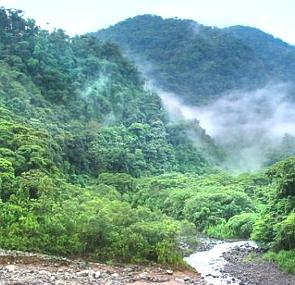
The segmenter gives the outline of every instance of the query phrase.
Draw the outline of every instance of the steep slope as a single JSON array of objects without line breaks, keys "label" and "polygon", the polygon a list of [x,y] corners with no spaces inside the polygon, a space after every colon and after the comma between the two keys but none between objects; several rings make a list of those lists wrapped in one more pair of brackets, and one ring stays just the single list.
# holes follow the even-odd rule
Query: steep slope
[{"label": "steep slope", "polygon": [[253,49],[258,58],[262,60],[268,72],[271,77],[278,80],[295,82],[295,46],[290,45],[278,38],[274,38],[272,35],[265,33],[258,29],[250,27],[240,26],[234,26],[224,29],[231,33],[245,44]]},{"label": "steep slope", "polygon": [[[177,265],[183,264],[178,242],[183,230],[191,228],[189,224],[176,221],[157,211],[152,211],[146,207],[134,207],[128,199],[138,186],[135,177],[145,176],[172,171],[189,171],[202,174],[213,170],[210,149],[217,150],[213,142],[196,121],[170,123],[157,94],[145,89],[142,79],[135,66],[122,56],[117,46],[100,42],[92,36],[69,37],[61,30],[56,30],[51,33],[36,26],[34,20],[25,20],[20,10],[6,10],[0,7],[0,221],[0,247],[4,248],[64,255],[84,256],[103,261],[130,262],[152,261]],[[186,134],[190,130],[204,142],[203,146],[197,146]]]},{"label": "steep slope", "polygon": [[[252,38],[245,35],[254,34],[252,29],[246,27],[242,28],[219,29],[214,27],[207,27],[190,20],[170,19],[163,19],[157,16],[145,15],[128,19],[104,30],[99,31],[95,34],[99,39],[111,41],[120,45],[126,52],[131,54],[146,73],[160,86],[167,91],[174,92],[183,97],[186,103],[198,104],[207,102],[224,92],[233,89],[251,89],[263,86],[270,81],[289,80],[294,81],[295,70],[292,65],[288,65],[288,61],[293,59],[295,55],[295,48],[288,45],[279,40],[272,39],[265,42],[265,38],[271,37],[262,32],[258,32],[260,39],[252,44]],[[285,55],[280,55],[283,48]]]},{"label": "steep slope", "polygon": [[235,26],[224,29],[228,31],[233,34],[236,38],[240,39],[243,43],[252,48],[259,59],[262,60],[271,78],[275,80],[288,81],[295,82],[295,47],[288,44],[281,40],[263,32],[258,29],[250,27],[238,26]]},{"label": "steep slope", "polygon": [[[1,105],[26,120],[34,120],[34,124],[47,129],[60,139],[64,161],[70,165],[71,172],[76,174],[89,173],[96,175],[104,171],[127,172],[136,176],[164,171],[185,169],[185,165],[192,170],[201,170],[209,166],[207,159],[188,137],[180,146],[177,141],[177,134],[171,136],[174,126],[170,124],[157,94],[144,90],[143,81],[135,67],[122,56],[117,46],[100,42],[90,36],[70,38],[60,29],[50,33],[35,26],[34,21],[23,19],[18,11],[7,12],[2,8],[0,22],[0,36],[1,40],[0,65]],[[199,126],[197,122],[191,122],[194,131],[204,142],[203,147],[215,145]],[[187,161],[178,159],[178,152],[187,152]],[[189,129],[189,124],[185,125]]]}]

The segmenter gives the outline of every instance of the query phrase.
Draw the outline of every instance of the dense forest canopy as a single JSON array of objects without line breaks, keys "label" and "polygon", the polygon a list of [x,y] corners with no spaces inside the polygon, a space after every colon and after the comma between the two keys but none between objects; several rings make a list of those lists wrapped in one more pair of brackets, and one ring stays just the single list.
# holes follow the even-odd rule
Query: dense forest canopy
[{"label": "dense forest canopy", "polygon": [[[143,15],[128,19],[106,29],[101,30],[93,34],[99,39],[110,41],[119,45],[129,58],[133,59],[158,92],[166,108],[172,113],[172,117],[194,118],[200,121],[200,125],[214,139],[217,146],[227,154],[223,166],[235,172],[254,171],[295,154],[294,100],[295,96],[295,47],[257,29],[249,27],[237,26],[222,29],[204,26],[191,20],[183,20],[175,18],[167,19],[152,15]],[[289,147],[285,148],[287,140]]]},{"label": "dense forest canopy", "polygon": [[[217,161],[223,154],[196,121],[186,121],[170,122],[157,94],[145,89],[143,79],[134,65],[121,55],[119,48],[115,44],[101,42],[89,35],[70,38],[61,29],[50,32],[40,29],[33,20],[26,20],[20,11],[0,8],[0,88],[1,96],[0,129],[1,233],[0,246],[13,249],[31,250],[70,255],[87,255],[92,254],[94,258],[125,261],[148,260],[171,263],[179,261],[177,240],[183,229],[191,226],[176,221],[159,212],[151,212],[148,207],[132,207],[126,196],[135,191],[135,177],[144,176],[172,171],[191,172],[202,174],[215,171]],[[192,132],[203,144],[196,146],[187,134]],[[120,219],[129,215],[130,221]]]},{"label": "dense forest canopy", "polygon": [[143,15],[128,19],[106,29],[100,30],[94,34],[100,39],[110,41],[118,44],[142,66],[144,72],[162,88],[180,95],[186,103],[197,105],[213,101],[223,93],[233,89],[254,89],[263,86],[270,81],[274,82],[285,81],[295,82],[295,48],[280,40],[257,29],[248,27],[238,26],[222,29],[202,25],[194,21],[174,18],[166,19],[153,15]]},{"label": "dense forest canopy", "polygon": [[[68,37],[63,30],[46,31],[37,26],[34,21],[25,19],[22,11],[0,8],[0,247],[4,248],[83,257],[106,262],[155,262],[183,267],[183,243],[193,244],[196,230],[220,238],[252,238],[274,250],[269,257],[280,262],[284,269],[292,271],[291,263],[293,259],[295,242],[294,237],[294,157],[278,156],[272,162],[285,158],[267,169],[256,173],[233,176],[220,168],[226,155],[200,126],[197,120],[170,120],[158,94],[145,87],[145,79],[134,64],[124,57],[119,47],[112,43],[100,41],[92,35]],[[251,49],[227,32],[200,26],[202,33],[210,33],[216,42],[212,44],[207,57],[198,55],[203,58],[204,79],[208,62],[213,66],[225,61],[233,54],[227,50],[229,44],[233,44],[241,54],[232,56],[232,64],[237,66],[258,84],[265,77],[257,78],[257,67],[261,68],[259,56],[254,57],[250,66],[244,67],[241,61],[253,56]],[[173,31],[180,30],[183,38],[172,38],[175,43],[185,43],[193,23],[189,21],[170,20],[166,22],[157,17],[146,16],[137,18],[143,24],[138,26],[154,39],[153,30],[146,27],[157,26],[162,34],[166,30],[161,27],[171,23]],[[231,80],[226,83],[216,75],[214,86],[207,88],[229,88],[231,83],[236,81],[232,73],[228,73]],[[161,56],[170,58],[169,53],[161,53],[161,40],[147,41],[160,51]],[[199,53],[204,47],[206,39],[192,43],[199,46]],[[286,137],[286,148],[292,149],[292,137]],[[165,65],[160,56],[158,70],[161,74]],[[223,52],[211,57],[224,43]],[[191,87],[189,82],[183,82],[189,91]],[[281,252],[287,256],[282,263]],[[179,59],[186,55],[180,50]],[[200,79],[199,84],[205,86],[205,82]],[[223,68],[232,69],[226,63]],[[182,67],[189,67],[189,61]]]}]

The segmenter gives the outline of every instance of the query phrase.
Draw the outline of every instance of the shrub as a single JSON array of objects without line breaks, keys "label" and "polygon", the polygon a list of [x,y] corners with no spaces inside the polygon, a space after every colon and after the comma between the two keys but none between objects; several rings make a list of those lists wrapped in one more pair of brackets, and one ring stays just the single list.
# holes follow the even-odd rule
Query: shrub
[{"label": "shrub", "polygon": [[274,262],[278,264],[279,268],[290,273],[295,273],[295,250],[285,251],[287,250],[283,250],[276,253],[272,251],[267,252],[264,256],[265,259],[269,261]]},{"label": "shrub", "polygon": [[229,219],[226,226],[229,231],[234,237],[245,238],[249,238],[253,230],[254,223],[257,218],[257,214],[253,213],[241,213],[243,214],[236,215]]},{"label": "shrub", "polygon": [[274,243],[274,247],[278,249],[287,249],[287,250],[295,248],[295,213],[290,213],[287,218],[280,223],[275,226],[276,235],[275,238]]}]

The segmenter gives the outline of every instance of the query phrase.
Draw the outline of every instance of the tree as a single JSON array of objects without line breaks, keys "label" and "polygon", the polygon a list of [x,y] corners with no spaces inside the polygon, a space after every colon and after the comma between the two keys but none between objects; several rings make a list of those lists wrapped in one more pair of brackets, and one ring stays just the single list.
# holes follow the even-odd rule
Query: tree
[{"label": "tree", "polygon": [[277,185],[277,193],[282,196],[284,197],[289,196],[295,196],[295,157],[290,157],[290,158],[283,161],[281,161],[273,165],[267,173],[270,178],[274,180]]},{"label": "tree", "polygon": [[12,193],[13,195],[14,189],[14,178],[15,178],[14,174],[14,170],[11,162],[5,159],[1,158],[0,159],[0,196],[2,200],[3,201],[7,201],[9,198]]}]

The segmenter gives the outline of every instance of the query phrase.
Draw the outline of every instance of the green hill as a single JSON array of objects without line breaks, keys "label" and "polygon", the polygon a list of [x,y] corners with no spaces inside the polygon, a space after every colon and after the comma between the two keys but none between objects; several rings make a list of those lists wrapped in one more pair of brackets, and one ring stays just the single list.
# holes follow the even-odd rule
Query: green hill
[{"label": "green hill", "polygon": [[224,29],[231,33],[245,44],[255,51],[255,53],[259,59],[263,62],[268,73],[271,79],[284,81],[291,82],[295,83],[295,46],[290,45],[278,38],[276,38],[269,34],[265,33],[258,29],[250,27],[238,26],[234,26]]},{"label": "green hill", "polygon": [[[272,258],[279,261],[286,270],[295,271],[290,265],[294,260],[294,157],[277,163],[266,173],[246,174],[234,177],[216,167],[224,159],[224,154],[200,126],[198,121],[169,120],[158,94],[148,90],[143,78],[134,64],[121,54],[119,47],[111,43],[102,42],[89,34],[70,38],[61,29],[49,32],[38,27],[33,20],[25,20],[21,11],[0,8],[0,248],[55,254],[111,263],[148,263],[155,262],[170,266],[185,267],[183,259],[187,245],[195,243],[195,230],[200,231],[211,236],[230,238],[253,238],[274,249],[287,251],[288,257],[272,254]],[[207,95],[215,88],[224,88],[236,84],[246,84],[251,75],[255,82],[250,86],[259,85],[265,79],[254,76],[253,71],[264,70],[259,55],[251,62],[253,50],[228,33],[200,26],[202,33],[211,35],[214,39],[193,42],[198,48],[193,56],[198,58],[198,52],[204,50],[209,57],[199,54],[202,69],[206,70],[207,78],[214,69],[217,82],[211,85],[204,79],[203,83],[211,90],[196,99],[186,94],[192,101],[205,100]],[[188,54],[183,54],[183,50],[163,51],[164,40],[160,37],[153,42],[153,49],[160,50],[150,56],[158,56],[163,60],[156,74],[162,75],[169,57],[176,73],[187,70],[191,75],[191,61],[180,63],[181,69],[173,63],[191,56],[187,40],[191,34],[191,21],[170,20],[164,21],[160,18],[152,17],[157,22],[175,24],[171,32],[168,26],[160,32],[173,39],[176,47],[183,34],[183,44]],[[293,148],[294,139],[286,136],[285,145],[288,155]],[[235,66],[248,75],[240,82],[236,76]],[[224,65],[224,58],[230,58],[234,51],[235,56]],[[225,68],[221,78],[218,74],[221,66]],[[238,65],[248,58],[248,66]],[[145,22],[150,16],[138,17]],[[167,72],[167,85],[172,77]],[[148,39],[145,45],[152,44]]]},{"label": "green hill", "polygon": [[144,15],[128,19],[106,29],[98,31],[95,35],[100,39],[110,41],[118,44],[142,66],[142,70],[162,88],[167,91],[173,92],[184,98],[186,103],[194,104],[205,103],[212,100],[226,91],[234,89],[254,89],[270,82],[287,81],[295,82],[295,67],[294,62],[295,48],[256,29],[241,26],[222,29],[204,26],[191,20],[171,19],[164,19],[158,16]]},{"label": "green hill", "polygon": [[[170,122],[157,94],[145,90],[144,81],[134,65],[122,56],[117,46],[99,41],[92,36],[69,37],[61,29],[50,32],[40,29],[33,20],[24,19],[21,11],[0,8],[0,205],[1,209],[0,246],[5,248],[37,251],[68,255],[89,255],[100,260],[150,260],[157,261],[161,252],[168,252],[175,242],[180,230],[179,223],[159,213],[153,213],[147,208],[134,209],[126,198],[122,198],[128,190],[134,191],[135,177],[153,175],[173,171],[203,173],[212,172],[220,153],[212,140],[199,125],[197,121]],[[204,143],[196,146],[186,133],[191,132]],[[118,220],[117,215],[131,217],[129,222]],[[154,240],[147,235],[154,236],[154,231],[159,235]],[[149,234],[142,228],[149,227]],[[134,251],[127,245],[135,245]],[[171,237],[168,242],[166,235]]]}]

